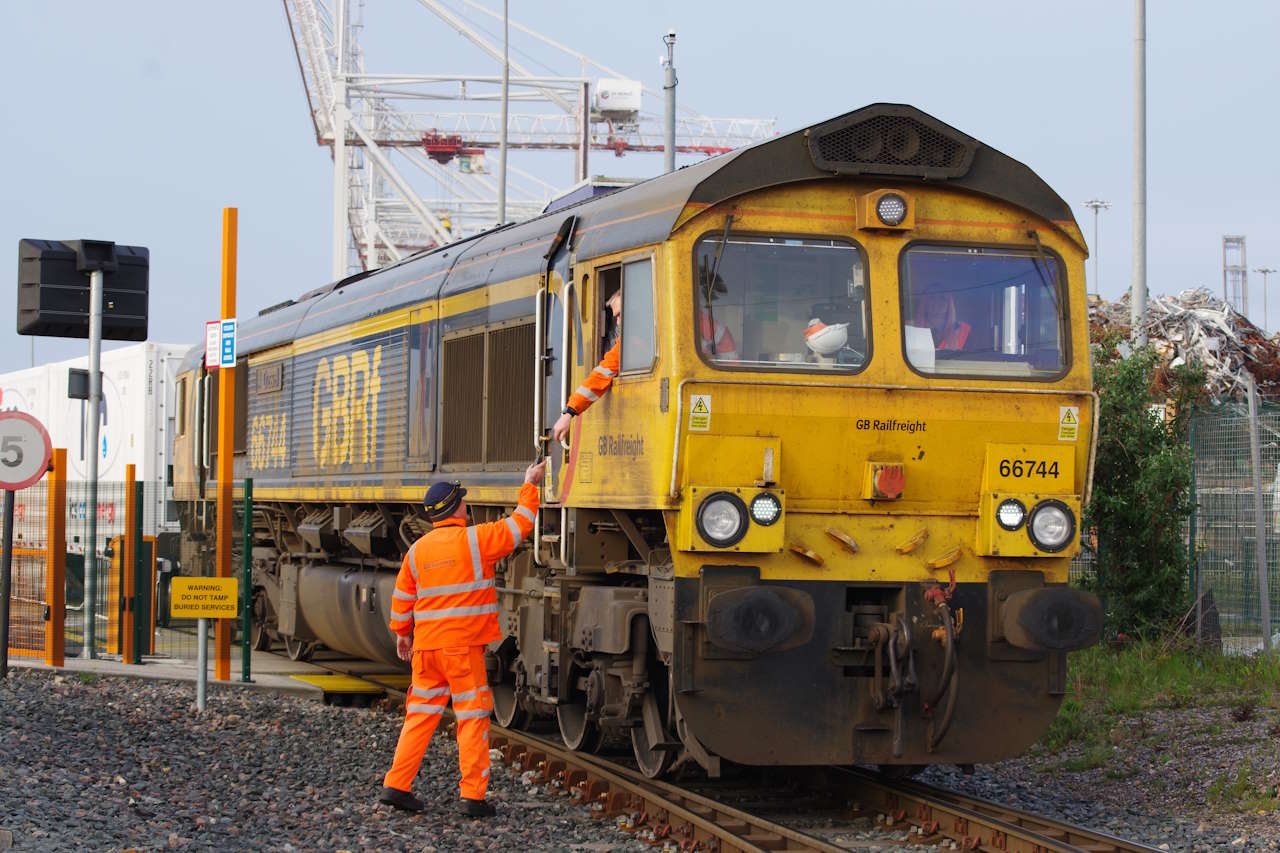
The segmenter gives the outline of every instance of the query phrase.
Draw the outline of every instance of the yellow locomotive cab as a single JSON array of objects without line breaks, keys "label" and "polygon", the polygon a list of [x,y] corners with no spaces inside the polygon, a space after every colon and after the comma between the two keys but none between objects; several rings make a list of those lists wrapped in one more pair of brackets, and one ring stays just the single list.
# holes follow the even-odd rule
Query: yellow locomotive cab
[{"label": "yellow locomotive cab", "polygon": [[[254,588],[264,644],[278,638],[301,657],[318,643],[394,662],[386,618],[394,572],[410,543],[429,527],[419,505],[428,484],[442,478],[463,480],[476,521],[493,519],[513,507],[522,469],[537,453],[552,455],[532,543],[499,567],[502,640],[487,660],[499,723],[522,726],[531,716],[554,715],[570,748],[595,749],[605,737],[630,739],[641,770],[654,777],[690,761],[715,774],[722,758],[745,764],[989,762],[1020,753],[1047,729],[1065,692],[1066,652],[1098,641],[1102,618],[1097,598],[1066,586],[1091,478],[1096,401],[1090,385],[1083,264],[1088,252],[1068,206],[1026,166],[914,108],[880,103],[716,159],[321,288],[242,323],[248,406],[238,430],[237,474],[254,476],[259,522]],[[212,473],[203,441],[214,431],[195,350],[187,373],[189,428],[180,435],[188,524],[198,528]],[[616,377],[571,426],[566,446],[552,444],[550,425],[615,341],[620,341]],[[605,305],[620,293],[621,328]],[[208,559],[196,538],[188,560]]]}]

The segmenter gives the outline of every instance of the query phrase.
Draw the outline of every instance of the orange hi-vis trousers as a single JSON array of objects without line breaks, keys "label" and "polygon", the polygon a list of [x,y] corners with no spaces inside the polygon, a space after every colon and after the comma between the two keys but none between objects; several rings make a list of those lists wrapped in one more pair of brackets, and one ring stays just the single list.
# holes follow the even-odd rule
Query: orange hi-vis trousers
[{"label": "orange hi-vis trousers", "polygon": [[493,706],[484,663],[484,645],[415,651],[412,658],[412,685],[406,704],[406,715],[391,768],[384,780],[385,786],[408,792],[420,768],[424,754],[451,696],[456,720],[461,776],[460,792],[463,799],[484,800],[488,785],[490,769],[489,746],[489,717]]}]

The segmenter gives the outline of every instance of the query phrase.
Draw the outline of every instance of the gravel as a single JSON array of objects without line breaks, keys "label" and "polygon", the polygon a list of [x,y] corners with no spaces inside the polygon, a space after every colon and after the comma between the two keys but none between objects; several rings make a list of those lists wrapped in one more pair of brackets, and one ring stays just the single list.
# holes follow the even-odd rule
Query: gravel
[{"label": "gravel", "polygon": [[1073,745],[1055,754],[1039,749],[1019,759],[977,768],[969,777],[950,767],[931,767],[919,780],[1047,816],[1061,817],[1073,823],[1171,851],[1267,851],[1280,849],[1280,813],[1274,809],[1280,778],[1280,724],[1260,710],[1252,720],[1234,721],[1230,707],[1192,707],[1155,710],[1121,718],[1108,734],[1108,747]]},{"label": "gravel", "polygon": [[485,850],[623,851],[652,849],[564,798],[522,784],[519,772],[494,761],[489,796],[498,808],[498,817],[474,822],[457,815],[458,752],[451,734],[441,727],[427,752],[414,792],[428,804],[425,813],[412,816],[375,803],[403,721],[399,711],[338,708],[304,698],[230,689],[212,689],[205,714],[195,714],[193,685],[121,678],[61,676],[46,671],[16,669],[0,687],[0,849],[31,850],[258,850],[287,851],[393,850],[432,851]]},{"label": "gravel", "polygon": [[[338,708],[298,697],[222,688],[212,690],[205,715],[196,716],[191,685],[123,678],[62,676],[45,671],[16,669],[0,687],[0,850],[138,850],[423,851],[490,850],[618,851],[655,849],[495,760],[489,797],[499,808],[498,818],[473,822],[456,815],[458,770],[454,738],[442,728],[428,751],[414,791],[429,807],[422,815],[406,815],[375,803],[403,719],[398,710]],[[1124,718],[1110,733],[1110,747],[1100,756],[1077,746],[977,768],[969,777],[950,767],[931,768],[920,777],[925,781],[1174,851],[1256,851],[1280,849],[1280,813],[1252,811],[1280,786],[1280,730],[1272,711],[1259,711],[1251,720],[1235,721],[1228,706],[1155,710]],[[853,850],[938,850],[846,814],[813,814],[781,820]]]}]

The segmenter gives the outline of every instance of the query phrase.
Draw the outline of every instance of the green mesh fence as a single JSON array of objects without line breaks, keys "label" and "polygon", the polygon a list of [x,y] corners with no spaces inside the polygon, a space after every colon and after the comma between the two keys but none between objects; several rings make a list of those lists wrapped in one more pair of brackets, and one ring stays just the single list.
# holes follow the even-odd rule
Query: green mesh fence
[{"label": "green mesh fence", "polygon": [[[1245,655],[1261,648],[1264,634],[1274,634],[1280,626],[1280,548],[1277,542],[1277,516],[1280,511],[1280,405],[1265,405],[1259,409],[1258,424],[1263,525],[1260,532],[1256,515],[1257,500],[1250,446],[1250,421],[1247,404],[1228,403],[1197,412],[1192,425],[1192,443],[1195,455],[1196,510],[1193,543],[1196,555],[1196,574],[1191,580],[1201,597],[1200,630],[1211,637],[1220,631],[1225,652]],[[1263,536],[1272,624],[1263,626],[1257,542]]]}]

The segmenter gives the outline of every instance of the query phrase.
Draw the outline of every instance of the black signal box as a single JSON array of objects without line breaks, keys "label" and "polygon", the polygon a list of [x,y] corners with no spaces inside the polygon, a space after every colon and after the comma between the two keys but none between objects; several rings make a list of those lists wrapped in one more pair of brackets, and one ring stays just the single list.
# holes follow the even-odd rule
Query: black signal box
[{"label": "black signal box", "polygon": [[61,241],[21,239],[19,245],[17,333],[25,335],[82,338],[89,338],[90,302],[90,272],[101,270],[103,274],[102,340],[143,341],[147,339],[149,250],[144,247],[117,245],[108,241],[77,240]]}]

